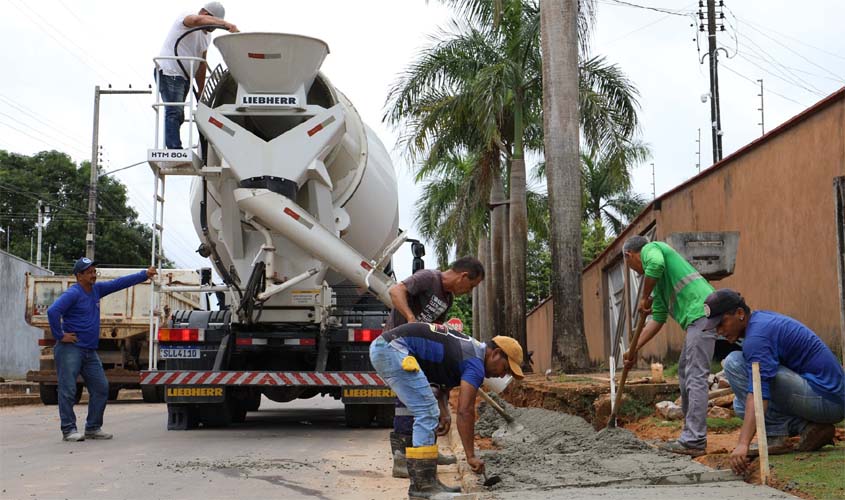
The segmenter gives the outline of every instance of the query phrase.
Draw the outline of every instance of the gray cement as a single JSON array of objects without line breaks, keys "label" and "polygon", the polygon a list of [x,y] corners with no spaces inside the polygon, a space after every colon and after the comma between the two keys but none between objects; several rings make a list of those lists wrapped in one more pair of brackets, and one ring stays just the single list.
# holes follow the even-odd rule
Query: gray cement
[{"label": "gray cement", "polygon": [[25,273],[29,272],[38,275],[50,274],[50,272],[3,251],[0,251],[0,308],[0,376],[12,379],[23,379],[27,371],[39,369],[40,349],[37,342],[42,336],[42,330],[29,326],[25,321]]},{"label": "gray cement", "polygon": [[641,480],[669,475],[702,473],[711,470],[686,457],[657,451],[637,438],[627,430],[618,428],[602,430],[598,433],[582,418],[562,413],[536,408],[515,408],[502,401],[508,412],[528,430],[523,435],[533,438],[522,441],[513,438],[502,440],[496,430],[505,423],[493,409],[484,404],[479,407],[479,420],[475,429],[483,436],[493,436],[494,444],[501,446],[500,450],[482,453],[489,474],[499,474],[504,481],[493,489],[499,491],[549,488],[598,486],[622,480]]}]

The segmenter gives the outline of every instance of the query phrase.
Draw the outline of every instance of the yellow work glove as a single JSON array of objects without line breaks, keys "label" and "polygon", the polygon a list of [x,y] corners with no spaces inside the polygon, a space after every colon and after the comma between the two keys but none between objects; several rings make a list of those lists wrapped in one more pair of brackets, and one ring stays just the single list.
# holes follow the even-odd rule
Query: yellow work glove
[{"label": "yellow work glove", "polygon": [[402,366],[403,370],[410,372],[415,372],[420,371],[420,367],[415,357],[408,354],[402,361]]}]

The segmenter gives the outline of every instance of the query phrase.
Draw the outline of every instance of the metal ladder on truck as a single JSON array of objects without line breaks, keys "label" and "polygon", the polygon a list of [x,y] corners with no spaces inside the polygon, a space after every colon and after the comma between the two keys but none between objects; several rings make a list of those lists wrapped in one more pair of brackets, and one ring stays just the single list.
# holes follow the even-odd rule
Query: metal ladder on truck
[{"label": "metal ladder on truck", "polygon": [[[153,371],[157,369],[158,361],[158,334],[162,319],[162,294],[172,292],[203,292],[207,293],[228,290],[227,286],[170,286],[162,284],[161,280],[164,255],[163,239],[164,235],[164,214],[166,178],[171,175],[194,176],[219,175],[220,167],[210,168],[204,166],[195,141],[199,134],[195,130],[194,117],[197,99],[193,91],[195,68],[205,60],[199,57],[179,56],[160,56],[155,58],[155,101],[152,106],[156,115],[156,119],[154,148],[148,150],[147,158],[154,176],[153,205],[153,219],[151,249],[151,265],[157,268],[160,279],[152,281],[150,303],[150,320],[148,350],[148,370]],[[162,102],[159,88],[160,60],[178,60],[189,65],[188,100],[184,102]],[[167,149],[162,147],[163,139],[162,112],[169,106],[179,107],[187,111],[188,137],[188,148],[180,149]],[[218,68],[206,81],[205,95],[218,84],[223,72]]]}]

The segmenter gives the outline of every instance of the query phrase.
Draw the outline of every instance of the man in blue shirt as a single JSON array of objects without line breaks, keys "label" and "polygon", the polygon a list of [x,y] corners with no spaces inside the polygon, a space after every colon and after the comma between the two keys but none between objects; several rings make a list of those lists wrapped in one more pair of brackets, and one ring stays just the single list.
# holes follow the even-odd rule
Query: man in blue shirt
[{"label": "man in blue shirt", "polygon": [[406,448],[406,460],[411,483],[409,490],[409,498],[432,498],[437,494],[450,491],[436,479],[437,454],[435,431],[439,422],[438,403],[431,391],[430,384],[459,388],[457,415],[457,426],[469,466],[476,472],[483,471],[484,463],[474,452],[475,401],[477,392],[485,377],[500,377],[509,374],[522,379],[523,351],[518,342],[511,337],[497,336],[486,344],[450,330],[444,325],[421,323],[409,323],[383,333],[370,345],[370,357],[373,367],[413,414],[415,418],[413,429],[412,447]]},{"label": "man in blue shirt", "polygon": [[751,311],[739,293],[729,289],[721,289],[709,295],[704,304],[709,328],[714,328],[731,343],[743,337],[742,350],[731,353],[724,361],[725,374],[735,394],[734,409],[738,416],[744,416],[744,422],[737,445],[731,456],[731,465],[736,474],[747,471],[749,451],[754,455],[755,451],[750,445],[756,429],[751,368],[754,362],[759,363],[763,404],[765,415],[767,440],[770,454],[784,453],[791,450],[785,439],[791,435],[801,435],[797,451],[815,451],[831,442],[834,434],[834,424],[845,418],[845,372],[834,354],[810,329],[795,319],[769,311]]},{"label": "man in blue shirt", "polygon": [[[157,274],[155,267],[107,282],[97,284],[96,262],[84,257],[75,262],[73,270],[77,283],[66,290],[49,308],[47,312],[52,333],[56,341],[54,356],[58,379],[59,409],[63,441],[82,441],[86,439],[111,439],[112,435],[102,431],[103,416],[108,396],[108,383],[97,353],[100,331],[100,299],[110,294],[143,282]],[[76,392],[76,379],[81,375],[89,394],[89,406],[84,436],[78,432],[73,408]]]}]

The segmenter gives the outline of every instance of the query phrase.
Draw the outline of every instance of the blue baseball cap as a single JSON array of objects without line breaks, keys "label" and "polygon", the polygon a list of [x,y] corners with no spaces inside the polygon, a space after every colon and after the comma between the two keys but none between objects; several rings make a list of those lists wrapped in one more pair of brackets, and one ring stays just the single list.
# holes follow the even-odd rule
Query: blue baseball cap
[{"label": "blue baseball cap", "polygon": [[78,259],[74,265],[72,273],[75,275],[83,272],[92,266],[96,266],[97,262],[90,259],[86,257],[81,257],[83,258]]}]

